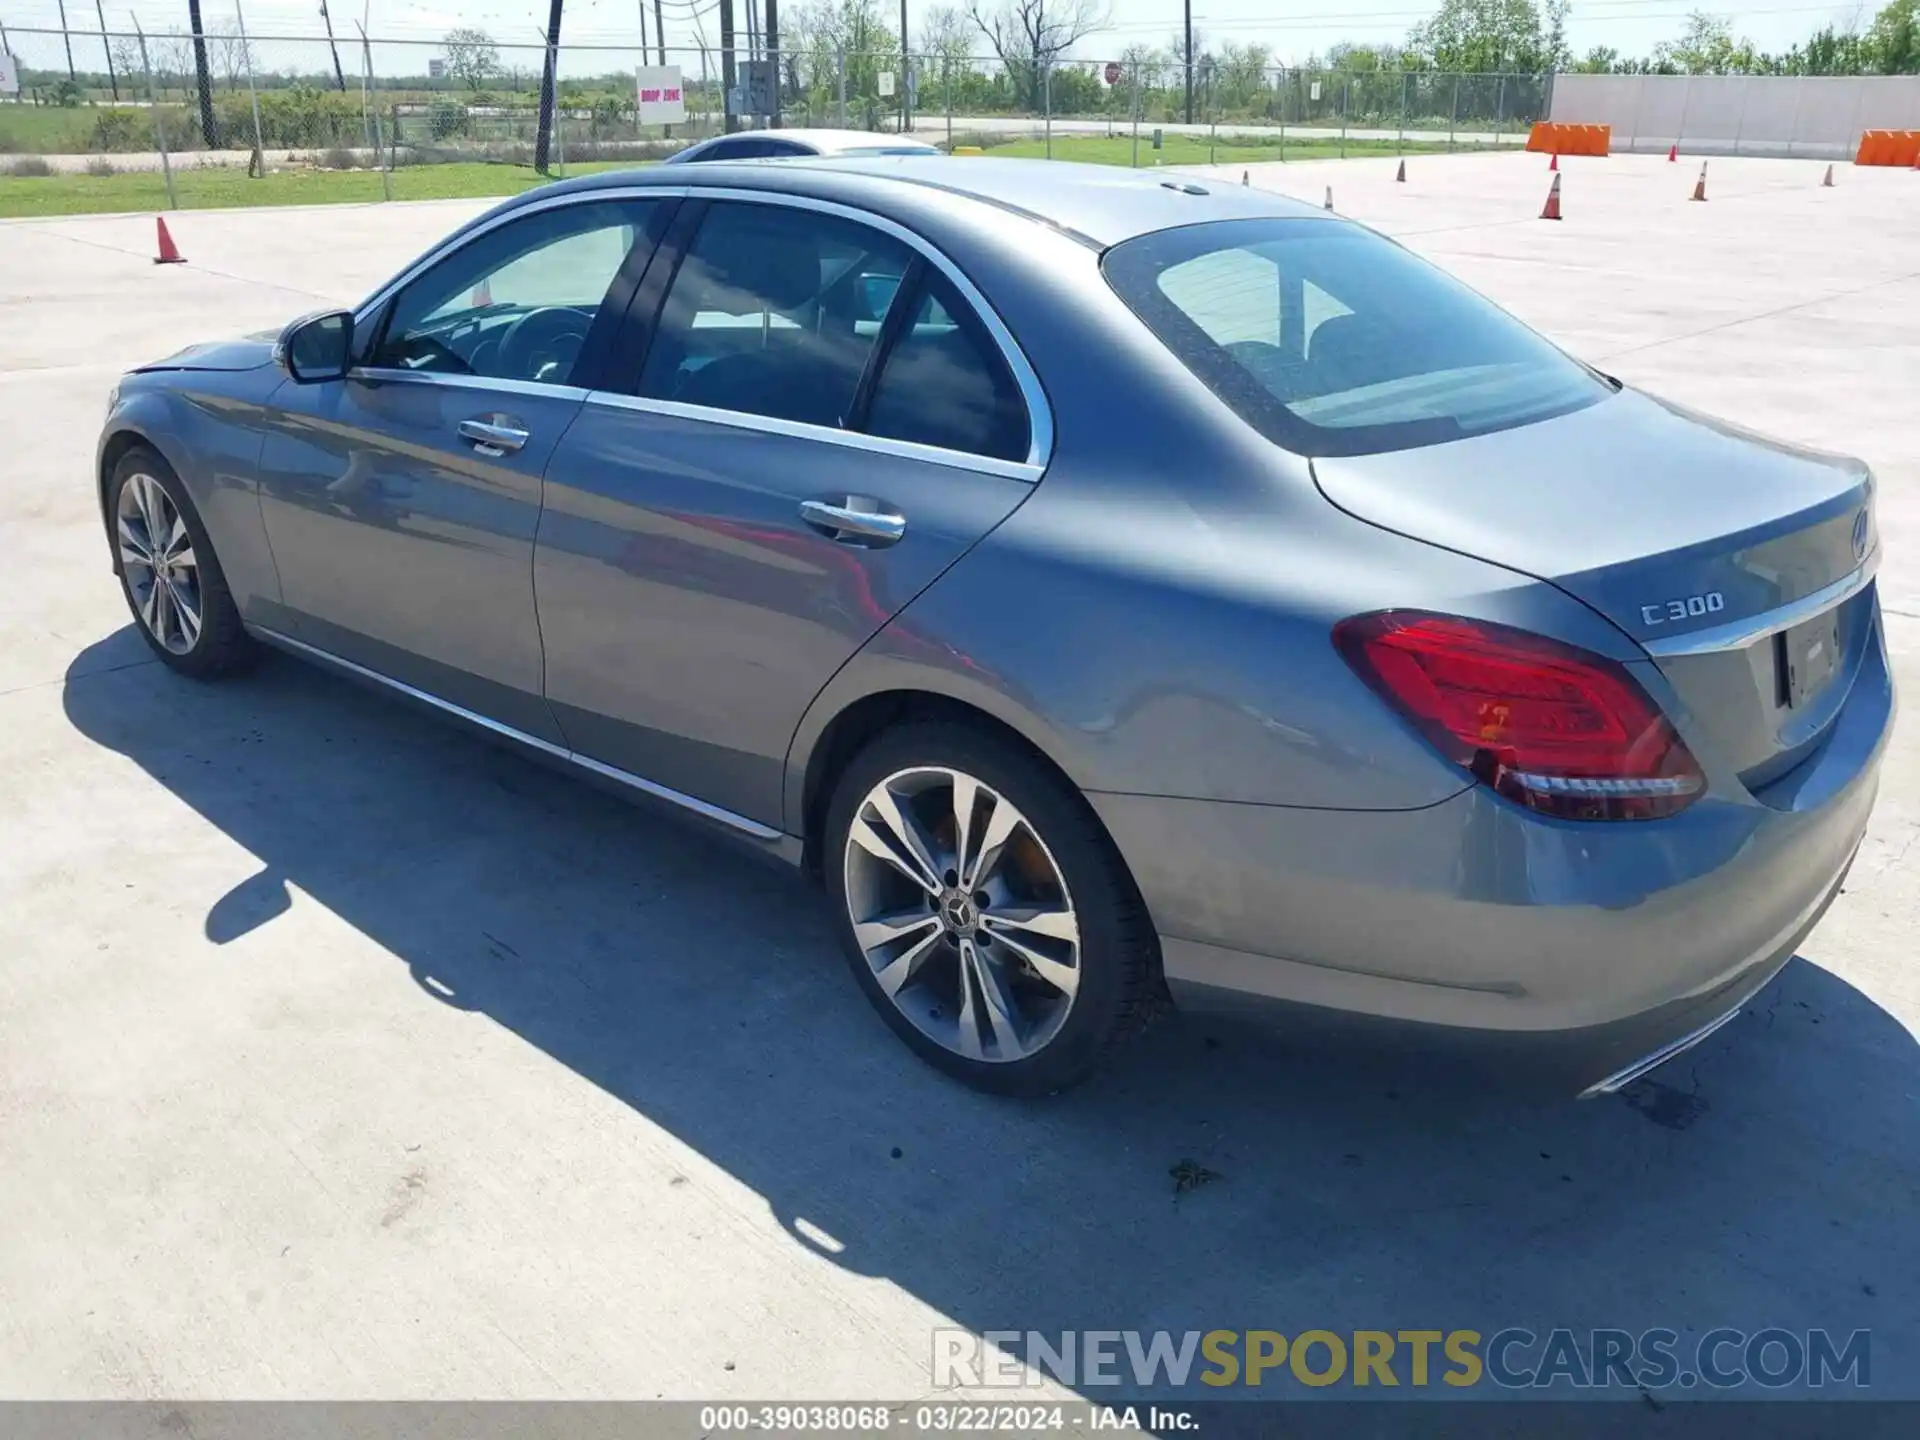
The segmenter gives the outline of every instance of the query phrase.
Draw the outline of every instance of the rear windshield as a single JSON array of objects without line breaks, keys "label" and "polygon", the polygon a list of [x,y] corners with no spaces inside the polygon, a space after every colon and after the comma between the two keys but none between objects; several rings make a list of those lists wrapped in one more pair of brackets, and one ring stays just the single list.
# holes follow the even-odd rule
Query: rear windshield
[{"label": "rear windshield", "polygon": [[1146,234],[1110,249],[1102,264],[1115,291],[1192,372],[1256,428],[1290,450],[1309,455],[1352,455],[1417,447],[1526,424],[1585,407],[1612,393],[1607,384],[1476,293],[1393,242],[1355,224],[1303,218],[1213,222]]}]

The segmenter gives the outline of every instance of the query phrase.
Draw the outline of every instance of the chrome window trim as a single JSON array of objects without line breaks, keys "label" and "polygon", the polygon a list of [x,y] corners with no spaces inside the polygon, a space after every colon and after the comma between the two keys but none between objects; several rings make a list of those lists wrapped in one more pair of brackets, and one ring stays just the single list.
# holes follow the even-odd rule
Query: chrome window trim
[{"label": "chrome window trim", "polygon": [[1044,474],[1044,467],[1030,462],[1008,461],[966,452],[792,420],[675,401],[638,397],[607,391],[592,391],[585,396],[588,406],[625,410],[721,425],[729,428],[834,444],[846,448],[936,464],[955,469],[1036,483]]},{"label": "chrome window trim", "polygon": [[1770,634],[1807,621],[1852,598],[1872,582],[1880,559],[1880,549],[1876,549],[1855,571],[1804,597],[1762,614],[1687,633],[1641,641],[1643,647],[1655,660],[1736,650]]},{"label": "chrome window trim", "polygon": [[[360,326],[399,291],[439,261],[494,230],[521,217],[564,206],[616,200],[660,198],[721,200],[780,205],[828,214],[874,228],[908,246],[939,270],[971,307],[1000,350],[1026,405],[1031,438],[1025,462],[1011,462],[907,442],[883,442],[909,446],[918,458],[966,464],[962,467],[1037,481],[1052,458],[1055,435],[1052,412],[1039,377],[1000,316],[952,261],[917,233],[884,216],[852,206],[779,191],[687,184],[651,186],[625,186],[568,193],[522,205],[464,233],[420,258],[354,310],[355,326]],[[766,420],[739,412],[686,408],[704,411],[697,418],[742,422],[742,428],[768,428],[744,422]],[[811,438],[847,438],[847,433],[804,426]],[[597,391],[596,398],[634,399]],[[1015,472],[996,467],[1018,466]],[[881,437],[861,437],[878,443]]]},{"label": "chrome window trim", "polygon": [[[1052,457],[1054,430],[1051,410],[1039,378],[1001,318],[971,281],[940,251],[915,232],[880,214],[839,203],[785,192],[703,185],[689,188],[688,194],[700,199],[777,205],[827,214],[875,229],[909,247],[940,271],[970,307],[999,348],[1026,406],[1031,437],[1025,467],[1042,473]],[[926,457],[958,455],[981,463],[974,466],[1020,464],[928,446],[916,446]],[[810,433],[821,427],[806,427]],[[829,431],[836,436],[848,432]],[[712,412],[732,415],[740,412]]]},{"label": "chrome window trim", "polygon": [[584,401],[592,392],[580,387],[514,379],[382,367],[364,366],[351,369],[345,378],[370,383],[401,383],[430,384],[452,388],[494,391],[563,400]]},{"label": "chrome window trim", "polygon": [[775,842],[785,838],[781,831],[505,724],[308,643],[260,625],[248,629],[265,641],[380,685],[495,734],[706,818],[760,842]]}]

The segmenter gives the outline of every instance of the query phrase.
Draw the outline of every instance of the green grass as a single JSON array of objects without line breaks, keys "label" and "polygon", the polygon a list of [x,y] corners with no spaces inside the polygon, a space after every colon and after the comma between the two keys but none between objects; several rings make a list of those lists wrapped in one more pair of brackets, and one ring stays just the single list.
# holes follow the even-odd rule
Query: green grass
[{"label": "green grass", "polygon": [[[1256,163],[1337,158],[1344,154],[1339,140],[1290,140],[1282,146],[1276,136],[1223,136],[1210,148],[1207,136],[1164,135],[1162,150],[1152,149],[1150,128],[1142,127],[1137,150],[1138,166]],[[1135,165],[1135,144],[1130,132],[1107,136],[1056,136],[1052,143],[1052,160],[1124,166]],[[1446,143],[1355,140],[1346,141],[1344,155],[1351,157],[1447,152]],[[1024,139],[984,147],[985,155],[1014,158],[1043,158],[1048,154],[1045,139]],[[969,143],[968,138],[955,135],[957,144]]]},{"label": "green grass", "polygon": [[[98,176],[68,173],[46,177],[6,177],[6,158],[0,155],[0,218],[273,205],[372,203],[387,197],[379,171],[284,169],[254,180],[238,167],[181,168],[175,171],[176,206],[169,208],[163,176],[157,171]],[[387,176],[393,200],[505,197],[547,182],[529,167],[492,163],[401,166]],[[1138,149],[1139,166],[1225,164],[1332,158],[1342,154],[1340,142],[1317,139],[1279,144],[1276,137],[1237,137],[1210,147],[1205,136],[1167,135],[1162,150],[1152,150],[1149,132],[1142,132]],[[1131,135],[1106,136],[1056,136],[1051,147],[1053,159],[1123,166],[1135,164],[1135,146]],[[1344,150],[1349,157],[1446,151],[1445,144],[1350,140]],[[1044,140],[1026,139],[987,146],[988,155],[1016,158],[1043,158],[1047,148]],[[640,162],[616,161],[567,166],[568,175],[630,167]],[[958,144],[985,138],[956,135]]]},{"label": "green grass", "polygon": [[[0,176],[0,217],[16,217],[277,205],[308,205],[379,202],[386,197],[379,171],[286,169],[254,180],[241,168],[176,169],[174,180],[178,206],[168,207],[164,178],[159,171],[99,176],[66,174],[31,178]],[[401,166],[387,176],[395,201],[508,196],[548,181],[529,167],[481,163]],[[632,167],[636,162],[606,162],[567,167],[567,175]]]}]

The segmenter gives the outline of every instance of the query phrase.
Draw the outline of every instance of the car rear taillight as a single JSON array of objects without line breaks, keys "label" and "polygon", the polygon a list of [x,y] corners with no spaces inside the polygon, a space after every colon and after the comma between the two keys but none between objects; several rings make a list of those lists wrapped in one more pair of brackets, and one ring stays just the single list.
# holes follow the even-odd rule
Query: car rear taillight
[{"label": "car rear taillight", "polygon": [[1650,819],[1676,814],[1705,790],[1704,778],[1693,756],[1643,689],[1618,662],[1555,640],[1490,622],[1411,611],[1385,611],[1348,618],[1334,626],[1333,643],[1361,678],[1411,720],[1443,753],[1509,800],[1554,817],[1587,820]]}]

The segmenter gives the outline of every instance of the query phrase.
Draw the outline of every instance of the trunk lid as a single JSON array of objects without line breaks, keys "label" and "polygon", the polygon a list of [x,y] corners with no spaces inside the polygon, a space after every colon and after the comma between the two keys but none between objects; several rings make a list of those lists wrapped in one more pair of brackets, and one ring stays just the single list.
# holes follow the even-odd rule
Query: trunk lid
[{"label": "trunk lid", "polygon": [[1646,647],[1722,760],[1755,786],[1788,769],[1815,743],[1842,703],[1870,635],[1873,597],[1864,581],[1877,557],[1871,474],[1861,462],[1788,446],[1625,389],[1607,400],[1555,419],[1439,445],[1373,455],[1314,459],[1315,478],[1329,501],[1365,521],[1550,581],[1594,608]]}]

